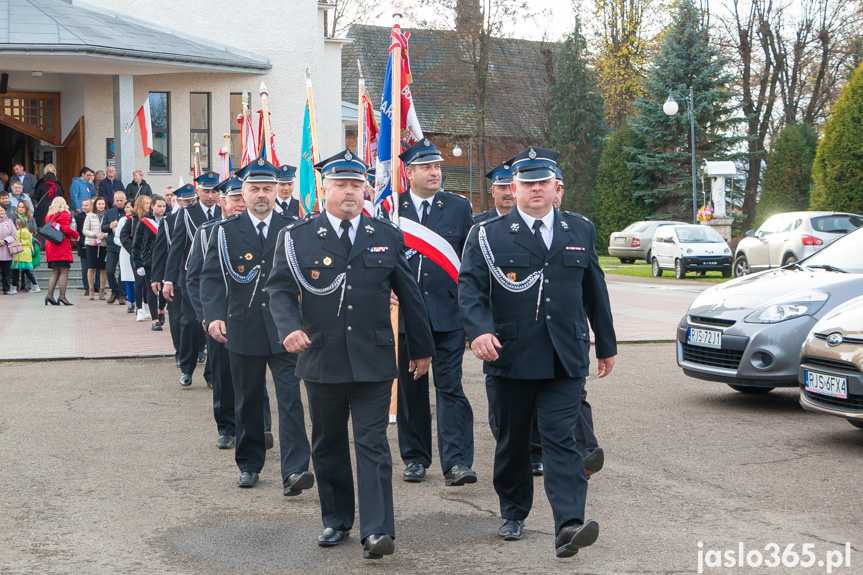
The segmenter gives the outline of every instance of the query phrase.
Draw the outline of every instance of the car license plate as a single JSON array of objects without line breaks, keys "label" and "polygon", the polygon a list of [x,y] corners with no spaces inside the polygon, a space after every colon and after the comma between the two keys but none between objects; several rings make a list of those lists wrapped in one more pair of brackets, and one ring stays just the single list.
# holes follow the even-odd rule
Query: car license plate
[{"label": "car license plate", "polygon": [[805,389],[813,393],[844,399],[848,398],[847,378],[834,376],[806,370],[805,373]]},{"label": "car license plate", "polygon": [[691,345],[716,349],[721,349],[721,340],[722,332],[718,331],[695,328],[689,328],[688,333],[688,343]]},{"label": "car license plate", "polygon": [[624,237],[615,237],[614,240],[615,243],[624,243],[626,242],[626,238]]},{"label": "car license plate", "polygon": [[713,261],[707,261],[709,262],[704,262],[705,265],[717,265],[717,262]]}]

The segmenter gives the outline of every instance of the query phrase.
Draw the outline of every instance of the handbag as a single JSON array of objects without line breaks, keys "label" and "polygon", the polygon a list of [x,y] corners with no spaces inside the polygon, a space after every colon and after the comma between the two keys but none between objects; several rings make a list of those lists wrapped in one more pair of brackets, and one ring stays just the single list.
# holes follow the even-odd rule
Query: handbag
[{"label": "handbag", "polygon": [[23,247],[21,242],[17,240],[14,241],[9,243],[8,242],[7,247],[12,255],[16,255],[23,252]]},{"label": "handbag", "polygon": [[65,234],[60,230],[54,228],[52,223],[47,223],[39,229],[38,234],[55,244],[60,245],[65,238]]}]

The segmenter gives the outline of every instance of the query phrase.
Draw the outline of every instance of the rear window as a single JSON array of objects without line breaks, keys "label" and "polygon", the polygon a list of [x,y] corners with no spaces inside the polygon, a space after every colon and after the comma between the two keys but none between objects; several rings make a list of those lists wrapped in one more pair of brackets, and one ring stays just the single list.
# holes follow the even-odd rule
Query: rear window
[{"label": "rear window", "polygon": [[812,218],[811,222],[813,230],[824,233],[846,234],[863,226],[863,220],[860,216],[848,215],[828,215],[826,216],[820,216]]},{"label": "rear window", "polygon": [[641,222],[636,222],[626,227],[622,232],[634,232],[636,233],[643,232],[650,226],[652,222],[646,221]]}]

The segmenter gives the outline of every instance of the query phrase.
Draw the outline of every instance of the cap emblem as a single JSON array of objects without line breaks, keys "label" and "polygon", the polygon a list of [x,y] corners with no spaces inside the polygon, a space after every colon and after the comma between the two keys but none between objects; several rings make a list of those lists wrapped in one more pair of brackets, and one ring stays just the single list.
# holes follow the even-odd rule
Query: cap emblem
[{"label": "cap emblem", "polygon": [[350,161],[353,159],[353,156],[351,152],[350,151],[346,151],[344,158],[345,160]]},{"label": "cap emblem", "polygon": [[427,147],[432,145],[431,144],[430,142],[426,137],[423,142],[423,145]]},{"label": "cap emblem", "polygon": [[264,166],[265,164],[265,163],[264,159],[258,159],[257,164],[260,166]]},{"label": "cap emblem", "polygon": [[536,159],[537,155],[534,149],[531,147],[528,154],[528,157],[532,160]]}]

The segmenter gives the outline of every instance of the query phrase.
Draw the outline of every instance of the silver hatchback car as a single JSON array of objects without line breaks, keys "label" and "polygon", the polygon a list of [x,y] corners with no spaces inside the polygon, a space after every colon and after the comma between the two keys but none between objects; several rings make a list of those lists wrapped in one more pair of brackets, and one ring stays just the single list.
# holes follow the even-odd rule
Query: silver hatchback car
[{"label": "silver hatchback car", "polygon": [[610,256],[619,258],[620,262],[626,264],[634,263],[637,258],[650,263],[653,238],[656,231],[660,226],[677,225],[686,224],[686,222],[672,221],[639,221],[631,224],[621,231],[612,233],[609,239],[608,252]]},{"label": "silver hatchback car", "polygon": [[734,261],[734,276],[738,277],[767,269],[781,267],[808,257],[846,234],[863,226],[863,216],[849,213],[806,211],[782,213],[770,217],[755,231],[749,231],[736,247]]}]

